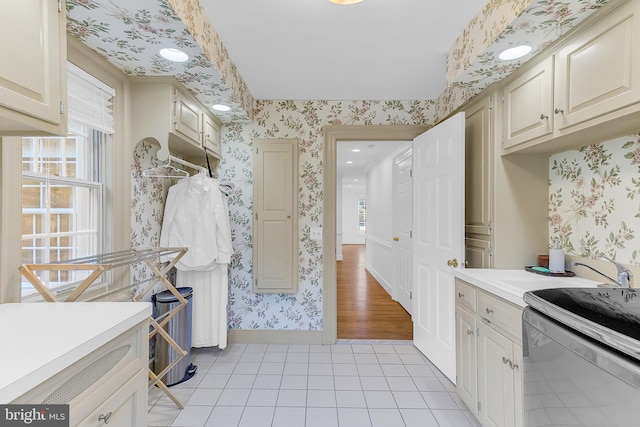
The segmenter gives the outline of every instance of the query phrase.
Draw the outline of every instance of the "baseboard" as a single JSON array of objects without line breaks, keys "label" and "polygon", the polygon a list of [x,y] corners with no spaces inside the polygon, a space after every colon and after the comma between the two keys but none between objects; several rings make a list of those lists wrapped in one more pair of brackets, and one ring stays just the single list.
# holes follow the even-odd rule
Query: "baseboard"
[{"label": "baseboard", "polygon": [[392,288],[390,284],[385,280],[383,279],[381,275],[377,273],[375,269],[372,268],[369,264],[365,264],[365,269],[370,273],[389,295],[393,298],[392,293]]},{"label": "baseboard", "polygon": [[323,331],[274,330],[267,330],[243,329],[241,330],[228,330],[228,342],[233,343],[268,344],[323,344]]}]

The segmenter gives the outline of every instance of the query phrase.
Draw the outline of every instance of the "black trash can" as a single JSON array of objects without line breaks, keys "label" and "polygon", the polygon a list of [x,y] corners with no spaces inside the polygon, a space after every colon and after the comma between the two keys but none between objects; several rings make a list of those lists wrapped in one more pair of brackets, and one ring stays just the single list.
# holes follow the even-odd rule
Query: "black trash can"
[{"label": "black trash can", "polygon": [[[170,319],[164,328],[172,338],[188,354],[170,369],[162,380],[168,386],[179,384],[189,379],[195,374],[197,367],[191,363],[191,356],[192,306],[193,289],[189,287],[179,287],[178,291],[187,301],[186,306]],[[156,339],[154,363],[154,371],[157,375],[179,356],[173,347],[160,335],[156,333]],[[168,290],[153,295],[152,299],[154,307],[154,318],[158,318],[177,307],[181,302]]]}]

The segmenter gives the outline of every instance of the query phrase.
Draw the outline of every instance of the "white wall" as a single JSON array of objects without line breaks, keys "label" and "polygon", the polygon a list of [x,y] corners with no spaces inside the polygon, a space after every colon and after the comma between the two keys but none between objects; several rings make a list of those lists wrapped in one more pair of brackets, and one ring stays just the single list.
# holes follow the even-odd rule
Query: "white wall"
[{"label": "white wall", "polygon": [[366,190],[364,186],[356,188],[342,186],[341,208],[342,244],[365,244],[365,231],[361,231],[359,228],[358,217],[358,200],[361,198],[366,198]]},{"label": "white wall", "polygon": [[393,176],[392,156],[388,156],[378,164],[369,169],[366,182],[367,212],[366,261],[366,268],[387,291],[391,296],[392,292],[391,286],[394,279],[394,268],[392,248],[393,228],[393,208],[392,204]]}]

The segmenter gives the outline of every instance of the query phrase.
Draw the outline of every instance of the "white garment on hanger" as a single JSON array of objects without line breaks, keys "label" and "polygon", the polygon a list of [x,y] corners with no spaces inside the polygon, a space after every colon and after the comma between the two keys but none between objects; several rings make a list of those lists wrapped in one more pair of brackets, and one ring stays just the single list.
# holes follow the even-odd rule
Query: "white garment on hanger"
[{"label": "white garment on hanger", "polygon": [[[207,177],[203,174],[199,174],[182,180],[170,188],[166,202],[160,240],[160,247],[187,247],[188,251],[176,264],[177,270],[211,270],[218,264],[229,264],[232,251],[230,227],[226,203],[215,179]],[[162,263],[174,259],[175,253],[161,258]]]},{"label": "white garment on hanger", "polygon": [[227,264],[219,264],[215,269],[208,271],[177,271],[177,284],[180,288],[184,286],[193,288],[192,307],[192,347],[206,347],[217,346],[221,349],[225,349],[227,344],[227,313],[228,291]]},{"label": "white garment on hanger", "polygon": [[[227,204],[218,186],[217,181],[201,173],[183,180],[170,188],[167,198],[160,240],[160,247],[187,247],[189,251],[176,263],[178,287],[193,287],[192,308],[192,347],[218,346],[222,349],[226,348],[227,340],[228,266],[232,252],[231,232]],[[176,255],[172,254],[160,260],[164,262],[172,260]]]}]

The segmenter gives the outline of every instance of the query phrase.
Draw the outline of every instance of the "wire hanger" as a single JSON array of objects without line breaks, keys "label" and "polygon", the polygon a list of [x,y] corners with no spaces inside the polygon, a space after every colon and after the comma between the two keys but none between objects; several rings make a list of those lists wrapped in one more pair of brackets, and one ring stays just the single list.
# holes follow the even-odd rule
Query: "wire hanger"
[{"label": "wire hanger", "polygon": [[153,177],[176,178],[185,178],[190,176],[188,172],[182,169],[171,166],[172,156],[169,156],[166,163],[162,165],[155,167],[150,168],[142,172],[142,176],[147,177]]}]

